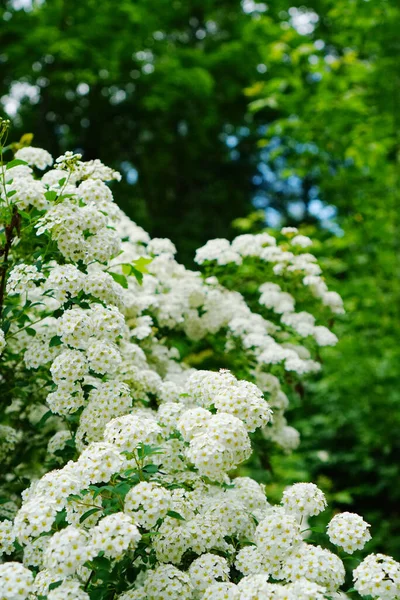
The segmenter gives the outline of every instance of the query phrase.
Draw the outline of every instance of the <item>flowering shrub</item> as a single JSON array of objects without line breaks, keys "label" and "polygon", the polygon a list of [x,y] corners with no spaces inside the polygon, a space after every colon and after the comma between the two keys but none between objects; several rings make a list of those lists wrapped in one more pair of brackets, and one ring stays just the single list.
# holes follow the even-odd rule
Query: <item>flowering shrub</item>
[{"label": "flowering shrub", "polygon": [[[325,496],[313,483],[299,483],[286,490],[279,506],[270,505],[261,484],[237,474],[237,467],[251,456],[254,432],[288,451],[298,445],[298,433],[286,423],[285,412],[289,403],[286,390],[319,369],[318,346],[335,345],[336,337],[323,323],[329,313],[343,312],[340,296],[328,290],[314,256],[306,251],[312,242],[287,227],[275,238],[266,234],[210,241],[196,253],[204,274],[187,270],[174,259],[175,249],[170,240],[152,239],[117,208],[107,183],[120,175],[97,161],[82,162],[80,156],[68,153],[54,161],[46,151],[27,146],[16,149],[15,158],[1,168],[1,214],[3,223],[0,280],[2,379],[0,550],[4,560],[0,567],[0,598],[40,600],[295,599],[344,598],[345,567],[333,547],[352,553],[370,540],[369,527],[360,516],[348,513],[335,516],[328,526],[327,548],[313,544],[307,519],[325,510]],[[354,590],[381,599],[399,597],[400,564],[385,555],[369,555],[354,571]],[[232,287],[238,269],[244,279],[248,264],[257,267],[261,282],[251,280],[241,294]],[[212,355],[222,368],[219,372],[195,368],[196,359]]]}]

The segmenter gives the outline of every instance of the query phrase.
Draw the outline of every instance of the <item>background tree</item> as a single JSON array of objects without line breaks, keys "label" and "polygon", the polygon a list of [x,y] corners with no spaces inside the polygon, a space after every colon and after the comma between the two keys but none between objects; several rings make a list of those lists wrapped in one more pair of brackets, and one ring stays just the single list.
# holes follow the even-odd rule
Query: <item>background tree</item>
[{"label": "background tree", "polygon": [[[260,176],[260,187],[267,208],[276,208],[288,223],[321,221],[330,205],[336,207],[342,232],[338,237],[322,233],[322,237],[330,237],[331,254],[325,257],[340,284],[348,311],[348,318],[339,328],[340,350],[335,356],[327,354],[326,367],[313,395],[306,395],[299,417],[312,472],[332,477],[338,487],[349,492],[345,500],[356,499],[371,520],[378,519],[382,536],[387,533],[387,516],[398,530],[399,478],[399,428],[400,424],[399,359],[400,250],[399,245],[399,135],[400,73],[398,67],[400,10],[397,2],[386,1],[371,3],[356,0],[352,2],[309,1],[306,10],[297,2],[287,3],[287,18],[297,24],[298,34],[291,27],[265,50],[265,62],[268,66],[268,77],[248,91],[253,98],[252,108],[263,115],[268,125],[261,144],[270,158],[269,167],[273,172],[272,185]],[[325,462],[311,460],[317,446],[330,451]],[[326,418],[314,417],[318,397]]]},{"label": "background tree", "polygon": [[70,1],[56,0],[52,2],[37,2],[23,11],[19,2],[8,2],[1,15],[6,24],[1,33],[2,58],[0,67],[3,104],[13,115],[21,102],[14,124],[14,134],[35,130],[35,144],[45,147],[56,156],[69,147],[83,150],[85,159],[113,156],[125,175],[122,204],[127,213],[149,229],[153,235],[174,237],[184,260],[191,260],[195,249],[209,238],[225,235],[233,218],[246,214],[250,208],[252,163],[256,148],[253,123],[245,119],[247,103],[244,90],[255,79],[265,32],[253,15],[242,10],[240,1],[193,0],[186,2],[159,0],[123,0],[117,4],[101,0]]}]

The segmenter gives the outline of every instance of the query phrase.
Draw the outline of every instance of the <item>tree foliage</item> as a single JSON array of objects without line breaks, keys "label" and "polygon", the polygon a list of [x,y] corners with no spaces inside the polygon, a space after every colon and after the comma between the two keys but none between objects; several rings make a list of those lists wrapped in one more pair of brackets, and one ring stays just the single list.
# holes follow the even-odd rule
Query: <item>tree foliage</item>
[{"label": "tree foliage", "polygon": [[[83,150],[86,159],[114,157],[115,165],[126,174],[120,202],[128,213],[151,230],[152,234],[174,237],[186,261],[191,260],[195,249],[210,237],[224,235],[231,220],[248,212],[250,207],[252,163],[256,149],[253,124],[245,119],[247,100],[243,90],[255,80],[265,32],[251,16],[242,11],[240,1],[199,0],[188,2],[157,0],[123,0],[117,3],[102,1],[56,0],[37,4],[31,11],[3,9],[6,25],[1,34],[1,46],[7,48],[0,66],[2,85],[0,96],[8,96],[15,82],[29,84],[34,103],[25,98],[15,123],[17,132],[35,131],[35,142],[56,155],[71,147]],[[240,140],[233,152],[227,143],[228,136],[238,136]],[[131,185],[138,173],[138,185]]]},{"label": "tree foliage", "polygon": [[[248,90],[252,109],[263,114],[268,127],[261,144],[268,148],[273,141],[273,155],[281,160],[278,177],[282,180],[294,175],[302,181],[301,193],[294,199],[302,204],[302,221],[316,222],[310,211],[316,198],[337,208],[341,234],[333,236],[321,232],[322,239],[328,237],[330,250],[325,259],[342,290],[348,315],[340,327],[340,352],[328,358],[326,371],[308,402],[307,412],[300,417],[308,450],[315,449],[315,435],[319,436],[319,446],[330,451],[328,463],[313,464],[313,471],[331,476],[342,489],[347,489],[349,497],[363,502],[370,515],[382,524],[382,536],[386,534],[386,515],[395,517],[399,501],[398,476],[400,395],[399,390],[399,256],[399,118],[400,80],[398,64],[400,10],[397,2],[351,2],[309,1],[306,6],[318,14],[319,22],[307,36],[300,36],[290,29],[278,43],[279,57],[267,46],[265,60],[270,66],[267,78]],[[296,220],[289,208],[293,198],[268,190],[270,201],[291,223]],[[324,409],[326,428],[315,414],[315,405]]]}]

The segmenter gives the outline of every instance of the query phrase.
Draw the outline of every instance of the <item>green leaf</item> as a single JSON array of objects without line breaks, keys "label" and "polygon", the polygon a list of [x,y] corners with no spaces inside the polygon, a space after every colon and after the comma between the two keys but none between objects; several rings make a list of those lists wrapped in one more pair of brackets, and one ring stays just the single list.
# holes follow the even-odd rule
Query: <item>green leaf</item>
[{"label": "green leaf", "polygon": [[90,489],[94,492],[93,495],[93,499],[94,499],[99,495],[105,491],[108,491],[113,494],[114,492],[114,487],[112,486],[101,486],[101,487],[94,485],[90,485],[89,488]]},{"label": "green leaf", "polygon": [[141,257],[131,263],[126,263],[122,265],[122,270],[125,276],[135,276],[139,284],[142,284],[143,278],[143,274],[148,273],[147,265],[151,263],[153,259],[149,258]]},{"label": "green leaf", "polygon": [[32,337],[36,336],[36,332],[37,333],[35,329],[29,327],[25,329],[27,330],[26,331],[28,335]]},{"label": "green leaf", "polygon": [[45,194],[44,194],[47,200],[51,202],[56,200],[57,198],[57,192],[53,190],[48,190],[50,191],[45,192]]},{"label": "green leaf", "polygon": [[50,584],[49,585],[49,591],[56,589],[61,586],[61,585],[63,582],[63,580],[59,580],[61,581],[54,582]]},{"label": "green leaf", "polygon": [[92,492],[93,490],[93,499],[94,499],[99,495],[102,493],[103,487],[98,486],[94,485],[90,485],[89,488]]},{"label": "green leaf", "polygon": [[148,266],[153,260],[152,258],[140,257],[139,258],[132,262],[135,269],[142,273],[146,274],[149,272],[147,268],[147,264]]},{"label": "green leaf", "polygon": [[131,488],[130,484],[126,482],[120,482],[114,489],[114,493],[123,498],[125,497],[128,492]]},{"label": "green leaf", "polygon": [[68,501],[75,500],[81,501],[80,500],[82,499],[81,496],[82,495],[76,494],[72,494],[68,496]]},{"label": "green leaf", "polygon": [[57,346],[62,345],[62,341],[60,337],[56,335],[51,338],[49,345],[50,347],[54,347]]},{"label": "green leaf", "polygon": [[98,556],[100,557],[98,557],[94,558],[91,562],[96,569],[100,569],[100,568],[107,571],[110,566],[110,562],[107,558]]},{"label": "green leaf", "polygon": [[125,477],[129,477],[134,474],[136,475],[138,473],[138,469],[136,468],[130,468],[122,473],[123,476]]},{"label": "green leaf", "polygon": [[154,464],[148,464],[150,465],[146,465],[143,467],[143,471],[150,474],[154,474],[154,473],[158,472],[159,468],[160,467]]},{"label": "green leaf", "polygon": [[18,159],[14,159],[7,164],[6,169],[7,170],[12,168],[16,166],[23,165],[27,165],[29,164],[25,161]]},{"label": "green leaf", "polygon": [[127,289],[128,287],[128,282],[125,276],[121,274],[118,274],[113,272],[109,272],[109,273],[117,283],[119,283],[123,288]]},{"label": "green leaf", "polygon": [[66,514],[66,510],[64,509],[57,513],[55,520],[56,525],[60,525],[64,523],[65,523]]},{"label": "green leaf", "polygon": [[96,508],[92,508],[84,513],[80,518],[79,522],[82,523],[89,517],[102,509],[101,507],[94,507]]},{"label": "green leaf", "polygon": [[187,520],[181,515],[175,511],[171,510],[170,509],[167,513],[167,515],[173,518],[183,521]]},{"label": "green leaf", "polygon": [[142,285],[143,279],[143,274],[138,270],[132,266],[131,267],[131,275],[134,275],[140,285]]},{"label": "green leaf", "polygon": [[144,458],[155,454],[161,454],[162,452],[161,448],[159,447],[152,446],[145,444],[140,444],[138,447],[138,455],[140,458]]},{"label": "green leaf", "polygon": [[45,413],[36,425],[36,428],[40,429],[53,414],[50,410]]}]

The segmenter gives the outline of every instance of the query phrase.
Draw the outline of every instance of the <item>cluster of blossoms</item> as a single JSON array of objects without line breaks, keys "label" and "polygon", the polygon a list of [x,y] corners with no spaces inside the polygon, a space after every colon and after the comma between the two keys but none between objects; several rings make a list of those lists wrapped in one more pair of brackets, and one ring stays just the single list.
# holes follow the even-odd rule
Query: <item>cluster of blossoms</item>
[{"label": "cluster of blossoms", "polygon": [[[282,230],[277,239],[268,234],[211,241],[198,251],[196,259],[206,273],[188,271],[174,259],[176,249],[169,240],[152,239],[114,204],[108,182],[120,176],[97,161],[82,162],[80,156],[68,153],[40,178],[36,172],[52,166],[52,157],[39,148],[20,148],[13,163],[1,175],[1,200],[19,213],[30,233],[30,248],[16,230],[6,284],[8,303],[0,339],[3,361],[15,378],[1,431],[0,456],[6,458],[23,442],[17,419],[46,432],[47,464],[57,467],[43,475],[35,461],[32,475],[22,464],[17,466],[32,482],[19,498],[10,499],[8,513],[2,508],[0,526],[0,597],[9,600],[112,600],[250,600],[265,599],[310,600],[347,597],[340,591],[346,577],[343,563],[336,554],[307,540],[306,521],[326,509],[324,493],[311,483],[297,483],[285,491],[280,506],[271,506],[261,485],[249,478],[232,475],[240,464],[251,456],[254,431],[290,451],[298,442],[298,433],[285,422],[290,392],[285,375],[295,378],[320,369],[312,354],[316,346],[334,345],[337,337],[301,307],[301,297],[334,315],[343,311],[340,296],[328,290],[314,256],[304,251],[312,242],[291,228]],[[384,555],[369,555],[354,572],[354,587],[362,594],[384,599],[398,597],[400,565]],[[327,526],[328,541],[349,553],[360,550],[370,538],[368,526],[358,514],[337,514]],[[264,279],[251,294],[259,309],[223,280],[226,269],[239,269],[251,260]],[[218,348],[229,368],[209,372],[190,365],[189,355],[199,342],[212,351]],[[186,345],[190,352],[184,357],[178,349]],[[5,481],[15,481],[9,472]]]}]

